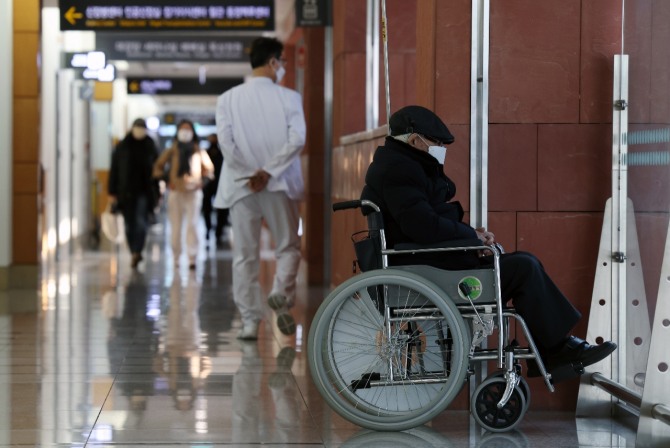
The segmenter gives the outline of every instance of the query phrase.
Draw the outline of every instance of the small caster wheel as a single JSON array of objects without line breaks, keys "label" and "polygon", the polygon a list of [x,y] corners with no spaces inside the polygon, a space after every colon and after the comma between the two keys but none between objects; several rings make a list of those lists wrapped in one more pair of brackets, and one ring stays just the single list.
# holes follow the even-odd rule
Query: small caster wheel
[{"label": "small caster wheel", "polygon": [[[525,407],[524,412],[526,412],[530,406],[531,398],[530,388],[527,382],[523,376],[519,376],[520,380],[518,386],[521,390],[524,396],[525,400]],[[504,379],[505,371],[503,370],[497,370],[485,378],[487,379],[495,377],[499,377]]]},{"label": "small caster wheel", "polygon": [[506,388],[506,380],[498,376],[493,376],[483,381],[475,390],[471,399],[471,412],[476,421],[485,429],[492,432],[503,432],[512,430],[521,420],[527,410],[524,394],[519,386],[515,387],[509,400],[502,409],[498,409],[497,405],[504,393]]}]

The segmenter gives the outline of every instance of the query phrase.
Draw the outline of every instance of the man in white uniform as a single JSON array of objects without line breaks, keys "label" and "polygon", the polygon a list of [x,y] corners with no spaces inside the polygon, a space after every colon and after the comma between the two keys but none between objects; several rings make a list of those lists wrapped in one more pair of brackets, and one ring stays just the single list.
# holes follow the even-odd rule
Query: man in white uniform
[{"label": "man in white uniform", "polygon": [[244,83],[226,92],[218,98],[216,113],[217,132],[224,160],[215,203],[216,208],[229,208],[233,234],[233,288],[234,300],[241,314],[243,327],[238,335],[239,339],[256,339],[259,323],[264,314],[261,288],[259,282],[261,224],[265,220],[275,242],[276,272],[268,304],[276,313],[278,327],[282,333],[289,335],[295,333],[295,321],[288,311],[294,300],[297,273],[301,257],[298,232],[299,220],[298,201],[302,199],[304,187],[299,156],[305,142],[306,129],[301,96],[296,92],[278,85],[284,74],[283,45],[277,39],[260,37],[252,43],[250,58],[253,71],[252,77]]}]

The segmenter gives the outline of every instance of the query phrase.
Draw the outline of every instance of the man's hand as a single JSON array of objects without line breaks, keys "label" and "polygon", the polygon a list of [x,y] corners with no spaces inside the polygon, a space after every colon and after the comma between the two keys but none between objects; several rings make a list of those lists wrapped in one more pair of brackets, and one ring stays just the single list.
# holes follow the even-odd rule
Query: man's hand
[{"label": "man's hand", "polygon": [[477,237],[486,245],[490,246],[494,244],[495,242],[495,235],[491,232],[487,231],[485,228],[481,227],[476,229]]},{"label": "man's hand", "polygon": [[247,183],[247,185],[255,194],[265,189],[271,176],[272,175],[261,169],[254,173]]}]

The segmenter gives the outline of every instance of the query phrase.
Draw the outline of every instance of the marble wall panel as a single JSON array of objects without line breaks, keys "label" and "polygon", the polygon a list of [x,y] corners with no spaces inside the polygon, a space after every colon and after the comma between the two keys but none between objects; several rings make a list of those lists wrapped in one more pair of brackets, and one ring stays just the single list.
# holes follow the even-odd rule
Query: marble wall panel
[{"label": "marble wall panel", "polygon": [[503,2],[492,2],[490,17],[490,64],[489,71],[490,93],[490,123],[577,123],[579,114],[580,14],[581,0],[569,0],[558,2],[539,2],[531,0],[511,0]]},{"label": "marble wall panel", "polygon": [[538,150],[538,211],[600,211],[604,209],[605,202],[611,195],[611,125],[607,124],[598,125],[556,124],[556,125],[539,125]]}]

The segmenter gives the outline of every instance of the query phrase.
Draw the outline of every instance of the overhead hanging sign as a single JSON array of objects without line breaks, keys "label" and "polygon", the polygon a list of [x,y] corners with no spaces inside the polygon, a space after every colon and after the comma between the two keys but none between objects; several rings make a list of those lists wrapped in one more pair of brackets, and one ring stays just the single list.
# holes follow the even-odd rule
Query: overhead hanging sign
[{"label": "overhead hanging sign", "polygon": [[322,27],[332,25],[332,0],[295,0],[296,18],[296,25],[299,27]]},{"label": "overhead hanging sign", "polygon": [[220,62],[248,62],[251,44],[253,36],[206,36],[193,34],[189,35],[178,34],[134,33],[96,33],[96,48],[102,50],[110,60],[143,61],[197,61]]},{"label": "overhead hanging sign", "polygon": [[127,78],[127,94],[134,94],[163,95],[219,95],[233,87],[242,83],[244,79],[236,78],[207,78],[203,83],[201,80],[189,78]]},{"label": "overhead hanging sign", "polygon": [[274,0],[89,0],[59,0],[60,14],[60,27],[61,31],[80,30],[105,31],[143,31],[178,30],[182,31],[195,30],[243,30],[272,31],[275,27]]},{"label": "overhead hanging sign", "polygon": [[79,79],[92,80],[102,82],[113,82],[116,78],[116,70],[115,66],[111,64],[107,64],[106,66],[100,69],[89,69],[91,68],[82,69],[78,74]]},{"label": "overhead hanging sign", "polygon": [[98,70],[102,69],[107,65],[106,61],[107,59],[105,53],[100,51],[92,51],[88,52],[67,52],[62,54],[63,58],[63,66],[67,68],[85,69]]}]

